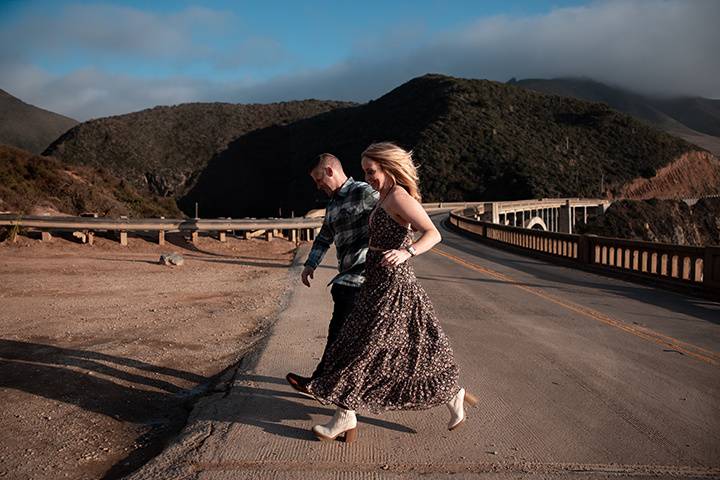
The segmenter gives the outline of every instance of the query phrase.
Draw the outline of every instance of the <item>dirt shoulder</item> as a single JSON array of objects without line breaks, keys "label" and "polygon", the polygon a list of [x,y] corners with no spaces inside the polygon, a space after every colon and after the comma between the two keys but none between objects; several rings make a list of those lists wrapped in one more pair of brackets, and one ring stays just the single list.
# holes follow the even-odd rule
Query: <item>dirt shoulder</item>
[{"label": "dirt shoulder", "polygon": [[[277,314],[284,295],[295,245],[287,241],[239,240],[229,237],[227,243],[204,237],[195,248],[179,237],[169,237],[169,244],[163,247],[139,238],[131,238],[128,248],[107,238],[97,238],[93,247],[56,237],[49,244],[21,236],[15,244],[0,244],[0,421],[0,477],[19,479],[81,479],[120,478],[163,449],[165,440],[181,429],[193,401],[225,368],[236,363]],[[181,253],[186,263],[179,267],[160,266],[157,262],[161,253]]]}]

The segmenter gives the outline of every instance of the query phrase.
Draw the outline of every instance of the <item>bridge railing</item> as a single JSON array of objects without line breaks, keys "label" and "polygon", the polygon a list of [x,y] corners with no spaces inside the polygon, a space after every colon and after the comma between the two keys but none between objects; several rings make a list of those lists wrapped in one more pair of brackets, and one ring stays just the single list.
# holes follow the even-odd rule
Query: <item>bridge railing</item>
[{"label": "bridge railing", "polygon": [[157,234],[159,243],[164,245],[166,233],[173,232],[190,233],[192,243],[197,243],[199,232],[216,232],[221,241],[225,241],[226,232],[241,231],[246,238],[263,235],[269,240],[276,236],[283,236],[293,241],[304,239],[311,240],[322,225],[323,218],[303,218],[235,219],[179,219],[149,218],[140,219],[114,218],[31,216],[7,214],[0,214],[0,226],[15,226],[42,232],[44,241],[51,238],[50,232],[72,232],[86,243],[93,243],[94,233],[100,231],[116,232],[122,245],[126,245],[128,233],[152,232]]},{"label": "bridge railing", "polygon": [[322,226],[322,218],[244,219],[181,219],[147,218],[136,219],[120,218],[111,218],[38,216],[0,214],[0,225],[12,226],[16,224],[23,227],[42,229],[71,230],[83,229],[106,230],[151,231],[207,231],[230,230],[253,230],[267,228],[283,229],[296,228],[313,228]]},{"label": "bridge railing", "polygon": [[715,295],[720,295],[720,246],[697,247],[666,244],[587,235],[567,234],[495,224],[464,216],[461,209],[450,213],[449,222],[458,229],[487,240],[511,246],[538,254],[560,258],[568,262],[598,270],[624,274],[630,277],[650,279],[666,284],[707,290]]}]

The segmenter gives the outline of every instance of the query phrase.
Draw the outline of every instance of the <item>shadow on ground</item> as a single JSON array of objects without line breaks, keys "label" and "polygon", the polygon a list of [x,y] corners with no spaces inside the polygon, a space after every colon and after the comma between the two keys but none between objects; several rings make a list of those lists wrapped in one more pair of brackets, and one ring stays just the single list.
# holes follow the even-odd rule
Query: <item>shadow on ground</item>
[{"label": "shadow on ground", "polygon": [[[185,423],[193,398],[211,379],[188,372],[154,365],[141,361],[84,350],[4,339],[0,339],[0,388],[7,389],[8,395],[17,390],[55,401],[75,405],[85,410],[104,415],[120,422],[134,424],[145,428],[145,432],[136,439],[136,444],[141,445],[108,471],[104,479],[118,479],[134,470],[161,451],[166,440],[177,434]],[[175,379],[187,387],[183,388],[174,383]],[[165,379],[157,378],[161,374]]]},{"label": "shadow on ground", "polygon": [[[228,394],[234,400],[224,402],[223,406],[211,409],[201,414],[200,419],[222,422],[235,422],[258,427],[268,434],[302,440],[317,441],[311,431],[313,420],[312,416],[324,416],[329,420],[336,408],[332,405],[326,406],[313,400],[311,405],[298,400],[310,400],[306,397],[292,390],[284,379],[262,375],[249,374],[238,376]],[[377,427],[410,434],[417,432],[413,429],[397,423],[359,414],[359,422]],[[297,420],[306,422],[306,427],[300,428],[285,423],[291,422],[296,423]],[[278,385],[279,388],[267,388],[271,385]]]}]

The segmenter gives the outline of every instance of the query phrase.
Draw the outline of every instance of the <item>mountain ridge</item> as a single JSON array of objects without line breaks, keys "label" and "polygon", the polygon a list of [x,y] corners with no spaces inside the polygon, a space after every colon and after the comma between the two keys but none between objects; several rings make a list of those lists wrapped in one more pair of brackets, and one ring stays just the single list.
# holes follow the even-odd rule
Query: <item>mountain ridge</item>
[{"label": "mountain ridge", "polygon": [[[430,74],[410,80],[374,101],[351,108],[336,110],[284,126],[258,130],[239,138],[210,161],[193,188],[178,203],[187,214],[197,202],[203,216],[274,216],[280,211],[305,211],[322,205],[322,197],[314,193],[312,183],[307,178],[307,163],[324,150],[333,152],[343,160],[350,175],[360,177],[359,154],[371,142],[389,140],[414,150],[420,169],[422,191],[427,201],[480,200],[507,200],[538,197],[618,195],[624,184],[641,175],[652,176],[655,171],[681,155],[700,148],[660,131],[600,103],[591,103],[571,98],[552,96],[497,82],[454,78],[442,75]],[[263,196],[268,190],[276,193],[270,197]],[[599,191],[603,183],[607,191]]]},{"label": "mountain ridge", "polygon": [[49,146],[43,153],[70,163],[103,167],[128,180],[136,189],[169,198],[180,195],[189,187],[210,158],[234,139],[256,129],[290,122],[332,109],[354,104],[345,102],[305,100],[270,104],[236,104],[216,102],[210,103],[189,103],[172,106],[158,106],[132,113],[96,119],[80,124],[68,131]]},{"label": "mountain ridge", "polygon": [[4,90],[0,89],[0,144],[10,145],[37,154],[41,153],[50,143],[67,130],[78,124],[77,120],[34,106],[23,101]]}]

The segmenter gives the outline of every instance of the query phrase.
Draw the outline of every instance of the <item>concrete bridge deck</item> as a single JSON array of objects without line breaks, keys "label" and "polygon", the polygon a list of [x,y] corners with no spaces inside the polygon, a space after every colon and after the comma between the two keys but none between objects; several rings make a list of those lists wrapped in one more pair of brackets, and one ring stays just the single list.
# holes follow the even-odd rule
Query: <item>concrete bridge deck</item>
[{"label": "concrete bridge deck", "polygon": [[308,428],[329,418],[333,410],[294,393],[283,381],[286,371],[310,372],[321,353],[331,307],[329,292],[323,287],[332,274],[333,252],[316,274],[313,289],[301,287],[293,271],[293,292],[265,346],[228,380],[228,389],[205,399],[197,406],[183,435],[159,457],[129,478],[138,479],[377,478],[529,478],[720,478],[720,304],[608,278],[523,257],[482,245],[443,229],[444,241],[435,252],[414,259],[416,271],[453,343],[463,384],[480,397],[479,409],[470,409],[468,423],[454,433],[446,431],[447,409],[360,416],[360,436],[355,444],[316,442]]}]

